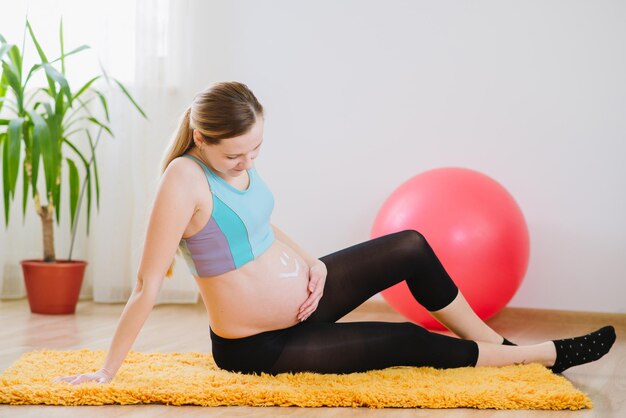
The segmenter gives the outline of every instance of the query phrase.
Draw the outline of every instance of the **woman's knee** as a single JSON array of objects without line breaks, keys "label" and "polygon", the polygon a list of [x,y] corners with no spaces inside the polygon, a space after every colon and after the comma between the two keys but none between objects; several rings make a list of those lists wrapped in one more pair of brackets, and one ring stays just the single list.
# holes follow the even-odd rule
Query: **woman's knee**
[{"label": "woman's knee", "polygon": [[407,245],[419,247],[424,245],[428,245],[428,244],[424,235],[418,231],[413,229],[409,229],[398,232],[402,240],[406,241]]},{"label": "woman's knee", "polygon": [[423,234],[415,230],[406,230],[396,233],[395,251],[402,256],[412,260],[426,253],[432,252],[431,248]]}]

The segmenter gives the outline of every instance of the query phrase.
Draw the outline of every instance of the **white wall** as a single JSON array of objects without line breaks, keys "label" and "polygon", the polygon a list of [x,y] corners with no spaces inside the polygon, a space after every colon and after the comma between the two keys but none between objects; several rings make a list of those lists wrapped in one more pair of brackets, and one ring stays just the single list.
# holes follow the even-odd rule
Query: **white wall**
[{"label": "white wall", "polygon": [[513,194],[525,215],[531,235],[531,254],[528,274],[510,306],[599,311],[626,312],[626,8],[623,1],[325,1],[296,2],[286,1],[190,2],[188,23],[193,26],[195,55],[188,60],[189,77],[197,81],[197,91],[212,80],[238,80],[247,83],[267,108],[266,141],[257,168],[276,193],[274,221],[317,257],[368,238],[373,219],[384,199],[403,181],[424,170],[446,166],[461,166],[481,171],[503,184]]},{"label": "white wall", "polygon": [[162,126],[164,139],[174,128],[180,114],[170,114],[180,101],[180,113],[196,92],[214,80],[238,80],[249,84],[266,108],[266,142],[256,166],[277,196],[273,221],[317,257],[367,239],[375,216],[385,198],[407,178],[431,168],[457,165],[481,171],[503,184],[517,200],[529,224],[531,243],[529,271],[511,306],[618,312],[626,312],[626,41],[626,1],[521,1],[373,1],[343,0],[288,1],[176,0],[173,30],[194,37],[174,47],[176,56],[187,56],[179,65],[181,84],[169,103],[149,104],[150,109],[160,108],[163,114],[150,113],[155,126]]}]

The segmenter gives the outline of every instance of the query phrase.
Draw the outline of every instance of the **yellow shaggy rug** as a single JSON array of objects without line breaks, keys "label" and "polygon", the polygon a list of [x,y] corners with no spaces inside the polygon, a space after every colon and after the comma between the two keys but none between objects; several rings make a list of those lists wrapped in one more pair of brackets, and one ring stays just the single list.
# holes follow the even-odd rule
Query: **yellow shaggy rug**
[{"label": "yellow shaggy rug", "polygon": [[51,385],[51,380],[57,376],[98,370],[107,352],[84,349],[75,351],[40,350],[24,354],[9,368],[0,375],[0,404],[86,405],[159,403],[173,405],[219,406],[224,405],[317,407],[330,406],[383,408],[388,407],[419,408],[467,408],[576,410],[593,406],[585,394],[575,389],[569,381],[538,364],[441,370],[431,368],[395,367],[383,370],[340,375],[306,373],[271,375],[249,375],[227,372],[217,368],[210,353],[144,353],[131,351],[111,384],[88,383],[75,386],[62,382]]}]

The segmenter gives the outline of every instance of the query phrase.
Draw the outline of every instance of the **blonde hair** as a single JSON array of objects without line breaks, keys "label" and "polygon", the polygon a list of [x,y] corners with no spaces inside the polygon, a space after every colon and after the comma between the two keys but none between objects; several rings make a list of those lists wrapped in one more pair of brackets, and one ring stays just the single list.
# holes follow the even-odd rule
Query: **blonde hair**
[{"label": "blonde hair", "polygon": [[[163,157],[161,174],[165,172],[170,163],[194,147],[193,130],[199,131],[202,135],[203,141],[210,145],[219,145],[222,140],[242,135],[250,130],[259,116],[263,117],[264,109],[252,92],[245,84],[233,81],[214,83],[196,95],[192,103],[185,111],[180,119],[178,128],[172,137]],[[165,277],[171,277],[173,272],[174,259],[167,272]]]}]

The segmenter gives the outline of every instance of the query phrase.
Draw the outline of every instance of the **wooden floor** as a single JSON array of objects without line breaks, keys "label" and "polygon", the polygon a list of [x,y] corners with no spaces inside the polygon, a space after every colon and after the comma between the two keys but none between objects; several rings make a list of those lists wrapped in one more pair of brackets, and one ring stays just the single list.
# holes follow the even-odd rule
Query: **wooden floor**
[{"label": "wooden floor", "polygon": [[[589,395],[595,406],[593,410],[575,411],[502,411],[463,409],[439,410],[344,408],[281,408],[168,406],[160,405],[63,407],[59,406],[12,406],[0,405],[0,417],[119,417],[123,416],[160,417],[227,417],[260,416],[371,417],[573,417],[626,417],[626,315],[570,312],[507,308],[488,322],[494,329],[514,342],[525,344],[586,333],[608,323],[616,327],[618,339],[611,352],[597,362],[568,370],[564,374],[575,386]],[[0,370],[6,369],[22,354],[35,349],[45,348],[63,350],[84,348],[107,349],[118,319],[123,308],[123,304],[95,304],[91,302],[80,302],[75,315],[52,316],[31,314],[26,299],[11,301],[0,301]],[[138,337],[133,350],[147,352],[190,351],[204,352],[210,350],[210,339],[207,333],[208,324],[203,306],[199,305],[162,305],[155,308]],[[386,321],[404,321],[403,317],[393,311],[382,301],[369,301],[341,321],[381,320]]]}]

